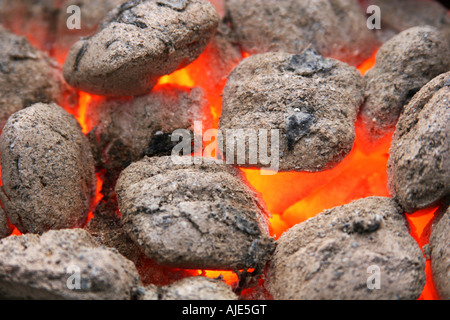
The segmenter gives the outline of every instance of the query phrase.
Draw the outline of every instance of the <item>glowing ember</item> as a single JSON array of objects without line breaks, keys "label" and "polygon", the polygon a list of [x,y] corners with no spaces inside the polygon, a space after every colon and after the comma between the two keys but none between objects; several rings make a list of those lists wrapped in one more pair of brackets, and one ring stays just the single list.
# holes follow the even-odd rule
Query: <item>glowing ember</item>
[{"label": "glowing ember", "polygon": [[91,203],[91,208],[87,218],[86,225],[94,218],[94,212],[101,200],[102,202],[103,197],[102,193],[101,193],[103,185],[103,179],[100,174],[97,174],[97,178],[96,191],[95,197],[92,204]]},{"label": "glowing ember", "polygon": [[83,133],[86,134],[92,129],[88,126],[88,118],[87,120],[86,115],[88,108],[88,107],[92,99],[92,96],[86,93],[80,92],[79,97],[79,107],[77,120],[78,120],[82,128]]},{"label": "glowing ember", "polygon": [[106,98],[98,96],[93,95],[83,92],[79,91],[78,94],[79,100],[78,104],[78,108],[74,109],[67,107],[63,106],[68,113],[72,114],[76,118],[80,125],[84,134],[88,134],[92,130],[93,126],[88,116],[88,111],[90,107],[92,102],[102,100]]},{"label": "glowing ember", "polygon": [[161,77],[158,83],[159,86],[167,84],[170,84],[182,86],[190,88],[193,88],[195,85],[189,74],[186,69],[182,69],[180,70],[173,73],[173,74]]},{"label": "glowing ember", "polygon": [[12,234],[12,236],[20,236],[23,234],[16,228],[14,228],[14,230]]},{"label": "glowing ember", "polygon": [[279,237],[286,230],[317,215],[325,210],[340,206],[362,198],[373,196],[390,196],[387,187],[387,164],[391,138],[386,137],[368,150],[367,143],[359,133],[353,151],[345,160],[332,170],[316,173],[295,172],[287,173],[280,173],[274,176],[261,176],[258,170],[242,169],[249,183],[260,192],[270,211],[275,214],[271,221],[272,234]]},{"label": "glowing ember", "polygon": [[[262,176],[259,170],[247,169],[242,170],[249,184],[258,191],[273,215],[270,221],[270,228],[272,235],[279,237],[287,230],[295,225],[315,216],[324,210],[349,203],[358,199],[373,196],[389,196],[387,188],[387,164],[392,135],[387,136],[374,144],[370,144],[364,135],[358,121],[356,142],[352,152],[346,159],[332,170],[317,173],[293,172],[281,173],[271,176]],[[187,88],[199,86],[204,89],[211,108],[205,111],[205,121],[210,128],[217,129],[221,113],[221,95],[226,82],[226,78],[219,83],[212,83],[204,73],[204,65],[208,65],[210,59],[205,52],[198,60],[186,68],[160,79],[158,86],[171,84]],[[431,224],[435,215],[436,208],[421,211],[407,217],[411,227],[411,234],[417,241],[421,247],[428,243]],[[79,122],[85,134],[89,132],[92,128],[87,115],[88,108],[95,97],[86,93],[79,92],[79,108],[75,110],[66,108],[68,112],[72,113]],[[225,282],[230,285],[236,285],[238,278],[235,273],[226,271],[192,270],[185,270],[186,275],[200,275],[212,278],[222,277]],[[431,265],[429,260],[426,267],[427,284],[420,299],[425,300],[438,299],[431,277]],[[371,58],[361,65],[358,69],[363,75],[375,65],[376,51]],[[98,180],[95,207],[101,200],[102,180],[99,175]],[[242,58],[250,57],[248,53],[242,52]],[[19,231],[15,229],[13,235],[20,235]],[[94,216],[91,211],[88,221]]]},{"label": "glowing ember", "polygon": [[376,61],[376,57],[377,51],[375,51],[372,56],[358,67],[358,69],[362,75],[364,75],[374,66]]},{"label": "glowing ember", "polygon": [[200,270],[199,269],[198,274],[199,275],[214,279],[218,278],[222,278],[224,282],[231,286],[233,286],[237,284],[239,280],[237,274],[233,272],[229,271],[216,271]]},{"label": "glowing ember", "polygon": [[[411,227],[411,236],[418,242],[419,246],[423,249],[423,247],[429,243],[431,230],[432,225],[437,215],[439,208],[432,208],[430,209],[425,209],[417,212],[411,215],[407,215],[407,219]],[[434,286],[431,270],[431,261],[427,259],[425,273],[426,271],[427,282],[425,287],[419,300],[439,300],[439,297]]]},{"label": "glowing ember", "polygon": [[[374,196],[390,196],[387,187],[387,164],[392,138],[392,134],[386,136],[374,144],[367,139],[359,121],[356,126],[357,135],[353,151],[345,160],[332,170],[316,173],[297,173],[293,172],[279,173],[274,176],[262,176],[259,170],[242,169],[250,185],[258,191],[272,213],[270,229],[273,236],[279,237],[286,231],[297,224],[305,221],[328,209],[347,204],[358,199]],[[411,234],[418,242],[421,247],[429,242],[431,224],[435,215],[436,209],[428,209],[406,217],[412,229]],[[438,298],[431,276],[431,262],[427,261],[426,270],[427,282],[420,300],[433,300]],[[376,59],[376,51],[370,58],[358,68],[363,75],[374,66]]]}]

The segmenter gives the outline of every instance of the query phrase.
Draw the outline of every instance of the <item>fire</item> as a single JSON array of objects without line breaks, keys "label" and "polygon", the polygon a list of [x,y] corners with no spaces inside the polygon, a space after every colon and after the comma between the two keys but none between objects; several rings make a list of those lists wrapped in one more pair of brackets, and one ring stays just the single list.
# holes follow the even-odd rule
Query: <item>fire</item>
[{"label": "fire", "polygon": [[376,57],[378,50],[376,50],[369,59],[368,59],[359,66],[358,69],[362,75],[364,75],[371,69],[372,69],[376,62]]},{"label": "fire", "polygon": [[158,82],[158,86],[160,86],[168,84],[177,85],[185,87],[191,88],[195,87],[195,83],[194,83],[186,69],[182,69],[175,72],[170,75],[167,75],[160,78]]},{"label": "fire", "polygon": [[[316,173],[296,172],[287,172],[279,173],[273,176],[261,176],[259,170],[249,169],[242,169],[247,181],[259,194],[272,214],[269,227],[272,235],[278,237],[295,225],[315,216],[324,210],[349,203],[358,199],[373,196],[389,196],[387,185],[387,164],[392,137],[392,133],[374,144],[369,143],[361,128],[361,122],[356,122],[356,139],[354,147],[349,156],[341,163],[331,170]],[[222,111],[222,100],[221,95],[226,82],[226,78],[217,83],[210,83],[209,74],[205,74],[205,68],[211,67],[211,59],[206,52],[191,65],[170,75],[162,77],[156,86],[175,85],[186,88],[203,87],[210,107],[205,112],[205,121],[211,129],[217,129]],[[417,241],[422,248],[428,242],[431,224],[436,212],[436,208],[421,211],[413,215],[406,216],[411,227],[411,234]],[[90,105],[94,99],[101,98],[79,91],[79,106],[77,110],[66,108],[80,123],[83,133],[87,134],[92,128],[88,115]],[[238,277],[234,272],[226,271],[196,270],[185,270],[186,274],[193,275],[198,275],[214,278],[222,277],[227,284],[235,286],[238,281]],[[427,261],[426,271],[427,277],[427,284],[420,299],[427,300],[438,299],[431,275],[431,263]],[[357,69],[364,75],[375,64],[376,52]],[[95,206],[101,201],[102,178],[98,175]],[[249,57],[250,53],[242,52],[242,59]],[[20,235],[16,227],[13,234]],[[91,211],[88,221],[94,216]]]},{"label": "fire", "polygon": [[369,148],[361,134],[357,134],[357,138],[353,150],[347,158],[332,170],[316,173],[294,172],[280,173],[274,176],[261,176],[258,170],[248,169],[242,169],[248,181],[259,193],[274,216],[271,220],[271,227],[272,235],[277,237],[281,236],[283,232],[297,224],[305,221],[328,209],[347,204],[355,200],[372,196],[379,196],[388,197],[389,193],[387,189],[387,163],[389,155],[391,136],[388,136]]},{"label": "fire", "polygon": [[222,278],[224,282],[232,286],[237,284],[239,280],[237,274],[233,272],[229,271],[220,271],[202,270],[198,270],[198,275],[200,276],[204,276],[212,279],[221,278]]},{"label": "fire", "polygon": [[86,226],[94,217],[94,212],[99,203],[102,201],[103,197],[102,191],[103,185],[103,179],[101,175],[97,173],[97,178],[95,196],[91,205],[90,211],[89,211],[86,223]]},{"label": "fire", "polygon": [[93,95],[82,91],[78,91],[78,107],[74,109],[69,107],[63,106],[65,110],[74,116],[79,123],[82,129],[82,132],[86,135],[93,129],[93,125],[90,120],[88,112],[92,106],[91,104],[105,99],[104,97]]},{"label": "fire", "polygon": [[79,104],[78,115],[77,119],[81,126],[84,134],[86,134],[93,128],[90,128],[88,124],[88,120],[86,116],[89,104],[90,104],[93,98],[91,95],[80,91],[79,96]]},{"label": "fire", "polygon": [[[432,225],[438,213],[440,208],[431,208],[419,211],[411,215],[407,215],[407,219],[410,225],[411,229],[411,235],[418,243],[423,251],[425,245],[429,244],[431,229]],[[419,300],[439,300],[439,297],[437,293],[433,282],[431,268],[431,262],[428,258],[426,264],[425,273],[426,271],[427,282],[425,287]]]},{"label": "fire", "polygon": [[[317,173],[293,172],[279,173],[274,176],[261,176],[259,170],[247,169],[242,169],[249,184],[257,190],[273,215],[270,221],[270,229],[273,236],[278,237],[293,226],[315,216],[327,209],[347,204],[358,199],[374,196],[389,197],[387,178],[387,164],[393,133],[389,134],[374,144],[366,137],[360,121],[356,123],[356,139],[354,147],[349,156],[332,170]],[[411,234],[422,249],[429,241],[431,225],[435,217],[437,208],[420,211],[412,215],[406,215],[411,229]],[[428,259],[426,266],[427,283],[419,300],[437,300],[438,296],[433,283],[431,271],[431,263]],[[362,76],[373,67],[376,61],[376,51],[372,56],[358,68]],[[249,54],[244,54],[245,58]]]}]

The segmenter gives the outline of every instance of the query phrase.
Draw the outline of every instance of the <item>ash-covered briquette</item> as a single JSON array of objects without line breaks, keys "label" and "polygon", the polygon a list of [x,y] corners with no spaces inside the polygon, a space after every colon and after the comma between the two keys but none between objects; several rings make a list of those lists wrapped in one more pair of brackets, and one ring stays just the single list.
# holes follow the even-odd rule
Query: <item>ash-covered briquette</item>
[{"label": "ash-covered briquette", "polygon": [[388,177],[391,194],[396,197],[405,211],[412,213],[420,209],[429,207],[450,194],[450,71],[437,77],[420,90],[406,107],[399,120],[392,144],[388,166]]},{"label": "ash-covered briquette", "polygon": [[118,212],[118,208],[117,201],[113,199],[106,199],[98,205],[93,218],[87,225],[85,230],[88,231],[99,245],[115,249],[126,258],[134,263],[144,285],[155,284],[167,284],[192,275],[186,270],[166,268],[158,265],[147,257],[143,251],[130,237],[124,229],[122,220]]},{"label": "ash-covered briquette", "polygon": [[89,38],[81,40],[72,47],[64,67],[64,75],[69,84],[76,88],[90,93],[108,96],[132,96],[146,94],[154,87],[160,77],[170,73],[191,63],[202,53],[217,29],[219,18],[213,6],[207,0],[196,0],[174,1],[153,0],[143,1],[135,0],[126,3],[112,11],[104,22],[101,30],[95,35]]},{"label": "ash-covered briquette", "polygon": [[[61,59],[67,55],[71,47],[82,37],[90,36],[96,32],[100,24],[107,16],[109,12],[118,6],[127,2],[129,0],[65,0],[60,9],[57,17],[54,43],[52,47],[52,54]],[[67,12],[69,8],[74,5],[80,7],[80,20],[81,24],[80,29],[69,29],[67,24],[72,22],[71,16],[75,13],[72,11]]]},{"label": "ash-covered briquette", "polygon": [[450,47],[447,40],[443,34],[435,28],[427,26],[409,28],[387,42],[381,47],[376,57],[376,65],[365,75],[366,89],[365,96],[366,100],[361,112],[363,121],[367,130],[374,139],[383,135],[393,130],[401,113],[412,97],[427,83],[440,74],[450,70]]},{"label": "ash-covered briquette", "polygon": [[145,288],[145,293],[141,298],[141,300],[153,301],[157,300],[180,301],[215,301],[234,300],[238,300],[237,295],[232,290],[232,288],[221,281],[198,276],[200,277],[192,277],[181,280],[169,286],[163,287],[149,286]]},{"label": "ash-covered briquette", "polygon": [[126,259],[114,250],[98,246],[92,238],[86,231],[78,229],[51,231],[41,236],[31,234],[18,237],[13,236],[0,241],[0,299],[21,299],[44,300],[50,299],[105,300],[128,300],[136,298],[138,289],[141,284],[136,269],[131,261]]},{"label": "ash-covered briquette", "polygon": [[76,104],[76,96],[69,88],[62,77],[61,70],[54,61],[50,59],[47,55],[32,47],[26,39],[13,34],[0,27],[0,132],[9,117],[14,113],[35,103],[46,103],[55,102],[70,105]]},{"label": "ash-covered briquette", "polygon": [[244,51],[254,54],[275,51],[294,53],[300,53],[311,45],[322,55],[344,61],[356,67],[370,57],[378,45],[373,34],[366,26],[366,18],[357,0],[327,0],[305,1],[279,0],[226,0],[226,6],[233,29]]},{"label": "ash-covered briquette", "polygon": [[450,245],[450,208],[448,208],[445,214],[440,219],[433,229],[430,241],[431,257],[431,266],[434,284],[437,291],[441,299],[446,300],[450,300]]},{"label": "ash-covered briquette", "polygon": [[253,268],[261,270],[273,251],[275,241],[269,237],[265,207],[256,196],[241,180],[241,173],[236,169],[229,167],[214,159],[203,159],[203,165],[175,164],[172,160],[183,161],[182,158],[161,157],[163,158],[147,158],[128,167],[120,176],[116,189],[125,229],[131,237],[145,252],[148,257],[165,266],[187,269],[239,270]]},{"label": "ash-covered briquette", "polygon": [[7,237],[10,235],[11,235],[12,231],[13,231],[11,226],[2,207],[0,205],[0,239]]},{"label": "ash-covered briquette", "polygon": [[10,117],[0,138],[1,164],[2,172],[3,190],[0,194],[6,212],[12,224],[16,226],[22,233],[41,233],[51,230],[78,227],[85,223],[96,185],[94,162],[89,143],[86,137],[82,134],[80,126],[73,116],[55,104],[36,104],[28,108],[20,111]]},{"label": "ash-covered briquette", "polygon": [[[363,85],[361,76],[356,69],[336,60],[321,57],[313,49],[308,49],[298,56],[285,53],[269,53],[252,56],[246,59],[231,73],[223,95],[223,112],[220,122],[220,128],[223,133],[224,144],[223,153],[226,158],[235,145],[226,138],[231,133],[236,134],[236,141],[246,141],[246,159],[245,164],[238,163],[240,153],[235,151],[235,164],[254,167],[264,166],[261,160],[263,150],[259,150],[258,164],[252,164],[249,153],[251,147],[247,138],[251,131],[266,129],[269,133],[273,130],[279,130],[280,142],[280,171],[318,171],[332,168],[342,160],[352,149],[355,137],[355,123],[360,104],[363,102]],[[272,149],[272,138],[268,137],[268,150]],[[244,130],[239,133],[239,128]]]},{"label": "ash-covered briquette", "polygon": [[178,129],[185,129],[193,132],[194,122],[203,120],[203,111],[208,106],[202,89],[198,88],[186,90],[169,86],[164,86],[147,95],[128,100],[120,99],[114,99],[104,100],[94,103],[90,107],[89,118],[94,127],[88,136],[91,144],[98,169],[106,169],[105,188],[114,185],[121,171],[132,163],[140,160],[145,156],[158,156],[171,155],[173,148],[180,142],[172,140],[172,133]]},{"label": "ash-covered briquette", "polygon": [[[287,232],[279,239],[276,250],[269,269],[266,284],[269,291],[275,299],[290,300],[335,300],[416,299],[420,296],[426,281],[424,256],[418,245],[410,235],[405,218],[395,201],[391,199],[374,197],[360,200],[345,206],[326,211],[316,217],[296,226]],[[380,290],[368,288],[368,284],[377,286],[377,272],[380,280]]]},{"label": "ash-covered briquette", "polygon": [[443,32],[447,34],[447,38],[450,37],[450,16],[448,16],[448,10],[441,4],[437,1],[433,0],[408,0],[407,4],[405,0],[360,0],[365,12],[370,5],[375,5],[379,7],[381,11],[381,29],[374,30],[377,37],[381,42],[385,42],[397,34],[407,29],[418,26],[432,26],[439,29]]}]

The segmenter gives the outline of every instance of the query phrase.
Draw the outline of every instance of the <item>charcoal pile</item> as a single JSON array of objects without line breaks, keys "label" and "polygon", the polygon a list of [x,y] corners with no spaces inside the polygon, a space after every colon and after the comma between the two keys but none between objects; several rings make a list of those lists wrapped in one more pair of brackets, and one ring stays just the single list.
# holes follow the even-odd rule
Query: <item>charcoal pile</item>
[{"label": "charcoal pile", "polygon": [[450,299],[449,267],[450,133],[450,15],[440,0],[92,0],[0,0],[0,299],[103,300],[383,300]]}]

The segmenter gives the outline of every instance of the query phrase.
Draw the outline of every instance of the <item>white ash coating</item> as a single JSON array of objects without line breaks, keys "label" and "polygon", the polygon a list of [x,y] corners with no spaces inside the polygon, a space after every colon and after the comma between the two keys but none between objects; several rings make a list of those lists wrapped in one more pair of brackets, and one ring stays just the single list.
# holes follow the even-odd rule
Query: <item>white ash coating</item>
[{"label": "white ash coating", "polygon": [[450,16],[448,16],[448,9],[442,4],[434,0],[409,0],[406,6],[404,0],[360,0],[364,10],[367,11],[368,6],[375,5],[381,8],[381,30],[374,30],[377,38],[383,43],[399,33],[407,29],[418,26],[432,26],[443,31],[450,38]]},{"label": "white ash coating", "polygon": [[0,207],[0,239],[7,237],[13,232],[12,227],[11,227],[4,211],[3,208]]},{"label": "white ash coating", "polygon": [[208,106],[203,90],[199,88],[186,89],[169,86],[164,86],[153,91],[149,94],[128,100],[118,99],[108,99],[92,103],[88,114],[93,127],[88,137],[92,147],[97,168],[106,170],[107,180],[112,179],[114,184],[121,171],[134,162],[141,160],[145,156],[162,156],[171,155],[173,149],[179,142],[172,142],[172,133],[179,129],[185,129],[193,133],[194,121],[203,121],[203,112]]},{"label": "white ash coating", "polygon": [[147,158],[128,167],[120,176],[116,189],[125,229],[133,240],[143,249],[147,256],[161,265],[185,269],[194,269],[239,270],[251,268],[262,269],[274,250],[274,240],[269,237],[265,205],[260,202],[255,193],[241,181],[241,173],[236,169],[226,166],[220,162],[212,159],[204,159],[203,165],[174,164],[169,156],[160,158]]},{"label": "white ash coating", "polygon": [[394,37],[383,45],[377,54],[375,66],[363,77],[366,83],[365,100],[361,113],[363,122],[371,136],[375,139],[393,130],[404,108],[418,91],[431,80],[440,74],[450,70],[450,48],[449,41],[442,32],[433,27],[427,26],[421,26],[408,29]]},{"label": "white ash coating", "polygon": [[[0,262],[0,298],[9,299],[46,300],[50,299],[85,300],[127,300],[134,299],[140,282],[136,269],[132,262],[126,259],[114,250],[99,246],[86,231],[78,229],[51,231],[41,236],[31,234],[18,237],[14,236],[0,241],[0,254],[2,258]],[[67,284],[77,285],[76,281],[72,277],[77,271],[80,277],[79,290],[70,290]]]},{"label": "white ash coating", "polygon": [[390,158],[388,164],[388,178],[390,193],[395,196],[405,211],[411,213],[432,206],[450,194],[450,71],[437,77],[431,81],[419,91],[405,108],[399,120],[393,140],[390,152]]},{"label": "white ash coating", "polygon": [[4,126],[9,117],[14,113],[35,103],[48,103],[52,102],[68,104],[76,104],[76,99],[65,82],[62,76],[60,67],[51,59],[45,54],[36,49],[24,38],[15,35],[5,30],[0,25],[0,131]]},{"label": "white ash coating", "polygon": [[150,286],[146,287],[145,293],[141,298],[141,300],[152,301],[158,300],[173,301],[229,301],[238,300],[238,296],[233,292],[231,287],[221,281],[199,276],[200,277],[190,277],[179,281],[169,286],[162,287]]},{"label": "white ash coating", "polygon": [[179,7],[168,5],[169,1],[147,0],[149,1],[133,0],[122,5],[112,11],[104,22],[100,31],[92,37],[80,40],[72,48],[64,66],[64,76],[69,84],[76,88],[90,93],[107,96],[134,96],[148,93],[155,85],[160,77],[188,65],[202,53],[217,29],[219,18],[216,11],[209,1],[203,0],[184,0],[185,6]]},{"label": "white ash coating", "polygon": [[[72,46],[82,37],[87,37],[96,33],[101,23],[107,16],[109,12],[118,6],[127,2],[127,0],[65,0],[61,7],[55,19],[56,29],[54,38],[54,42],[52,46],[52,54],[59,59],[62,59],[67,56]],[[72,20],[71,17],[74,13],[67,13],[68,8],[74,5],[80,7],[81,20],[81,29],[70,29],[67,27],[68,19],[71,24]]]},{"label": "white ash coating", "polygon": [[[348,205],[328,210],[309,220],[290,229],[277,242],[277,247],[267,275],[267,288],[276,300],[414,300],[420,297],[426,281],[424,255],[415,241],[409,234],[406,219],[393,199],[373,197],[357,201]],[[379,267],[381,286],[381,290],[369,290],[367,285],[369,277],[374,274],[371,266]]]},{"label": "white ash coating", "polygon": [[9,118],[0,138],[0,144],[3,190],[0,194],[7,215],[12,223],[23,233],[27,232],[41,234],[50,230],[80,227],[85,223],[96,186],[96,180],[94,162],[89,143],[75,118],[56,104],[37,104],[16,113]]}]

